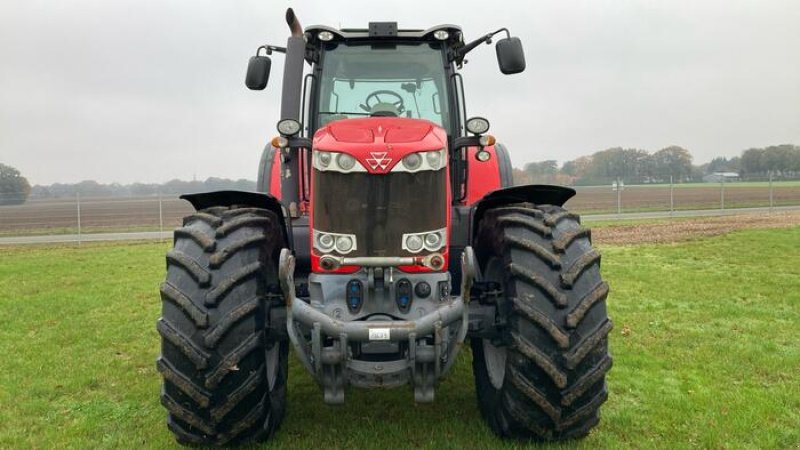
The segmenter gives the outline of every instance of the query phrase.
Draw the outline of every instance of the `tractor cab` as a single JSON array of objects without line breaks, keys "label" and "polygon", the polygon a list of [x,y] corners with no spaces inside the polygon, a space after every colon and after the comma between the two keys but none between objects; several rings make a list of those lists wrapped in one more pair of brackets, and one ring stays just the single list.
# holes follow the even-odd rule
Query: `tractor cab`
[{"label": "tractor cab", "polygon": [[[426,119],[445,129],[451,138],[464,134],[466,125],[462,86],[457,69],[463,66],[466,54],[482,43],[491,43],[494,35],[504,32],[509,36],[499,40],[496,47],[498,63],[503,74],[520,73],[526,68],[520,39],[512,37],[504,28],[465,44],[461,28],[453,25],[442,25],[423,30],[399,30],[395,22],[372,22],[367,29],[336,29],[325,26],[309,26],[300,35],[296,27],[293,31],[303,42],[302,52],[292,55],[290,43],[286,48],[267,45],[260,47],[256,56],[251,59],[248,69],[247,84],[250,89],[259,90],[266,86],[271,65],[268,55],[274,51],[287,53],[287,65],[293,64],[294,74],[301,59],[313,67],[303,79],[301,112],[298,117],[293,105],[286,105],[291,111],[282,111],[285,119],[301,119],[309,136],[329,122],[347,118],[383,116]],[[290,86],[284,85],[284,97],[295,94],[298,77]],[[267,55],[258,54],[263,48]]]},{"label": "tractor cab", "polygon": [[[500,32],[509,35],[497,43],[497,59],[503,74],[519,73],[526,67],[520,41],[503,28],[466,44],[460,27],[445,24],[424,30],[402,30],[393,22],[374,22],[364,29],[336,29],[324,26],[313,26],[301,31],[295,16],[287,17],[293,34],[286,47],[262,46],[248,63],[247,87],[256,90],[266,87],[271,61],[265,53],[280,52],[286,53],[281,120],[277,128],[280,134],[266,151],[262,166],[260,187],[281,199],[291,213],[297,241],[310,241],[308,255],[298,256],[300,272],[343,272],[358,270],[351,258],[395,258],[406,271],[439,271],[449,265],[450,215],[467,212],[450,209],[476,202],[484,193],[510,185],[510,163],[503,147],[495,148],[488,121],[480,117],[466,119],[462,81],[457,69],[463,66],[465,55]],[[467,178],[471,168],[474,176],[471,186]],[[463,245],[456,245],[456,256],[460,256]]]}]

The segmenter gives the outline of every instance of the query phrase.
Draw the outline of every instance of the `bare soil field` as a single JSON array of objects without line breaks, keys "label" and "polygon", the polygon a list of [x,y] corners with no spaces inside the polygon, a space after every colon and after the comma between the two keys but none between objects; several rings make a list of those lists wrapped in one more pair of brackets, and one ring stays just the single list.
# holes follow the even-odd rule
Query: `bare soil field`
[{"label": "bare soil field", "polygon": [[[670,210],[670,186],[659,185],[649,186],[626,186],[621,194],[622,211]],[[610,186],[576,187],[577,195],[567,203],[567,207],[582,214],[608,212],[616,212],[617,204],[617,193]],[[673,201],[675,210],[720,208],[721,196],[720,184],[710,184],[706,186],[684,187],[677,185],[673,191]],[[767,186],[730,183],[724,187],[724,202],[726,208],[769,206],[769,190]],[[773,205],[800,205],[800,186],[793,184],[781,185],[776,183],[773,189]]]},{"label": "bare soil field", "polygon": [[[182,218],[194,211],[189,203],[174,197],[164,197],[161,201],[161,216],[159,212],[159,200],[156,196],[143,198],[122,198],[82,199],[80,205],[80,222],[83,229],[101,231],[105,229],[116,230],[143,228],[157,230],[162,220],[165,231],[179,226]],[[62,232],[75,231],[78,225],[78,205],[75,199],[59,199],[55,200],[30,201],[24,205],[0,207],[0,234],[14,234],[27,231]]]},{"label": "bare soil field", "polygon": [[760,229],[783,228],[800,226],[800,212],[791,212],[767,214],[749,214],[714,217],[702,217],[687,219],[674,219],[663,222],[617,225],[592,229],[593,243],[601,245],[630,245],[648,243],[670,243],[698,239],[727,233],[732,231],[756,228]]}]

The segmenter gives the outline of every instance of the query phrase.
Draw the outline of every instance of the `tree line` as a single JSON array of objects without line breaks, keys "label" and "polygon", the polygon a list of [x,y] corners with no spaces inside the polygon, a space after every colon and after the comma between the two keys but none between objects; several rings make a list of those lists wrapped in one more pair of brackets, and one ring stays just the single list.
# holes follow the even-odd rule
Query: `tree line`
[{"label": "tree line", "polygon": [[526,163],[522,169],[514,169],[514,176],[516,184],[539,183],[549,183],[569,185],[599,185],[608,184],[618,179],[630,184],[665,183],[672,181],[677,183],[703,181],[704,176],[720,172],[733,172],[742,180],[762,180],[772,176],[779,179],[793,179],[800,178],[800,146],[786,144],[782,145],[747,149],[739,156],[730,158],[717,157],[702,165],[694,165],[691,153],[685,148],[678,146],[670,146],[653,153],[641,149],[616,147],[604,150],[566,162],[559,166],[556,160],[550,160]]},{"label": "tree line", "polygon": [[[702,181],[705,175],[721,172],[735,172],[742,181],[764,180],[770,177],[777,179],[800,179],[800,146],[786,144],[744,150],[739,157],[716,157],[706,164],[694,165],[691,153],[686,149],[679,146],[670,146],[652,153],[642,149],[617,147],[604,150],[566,162],[560,166],[556,160],[550,160],[526,163],[522,169],[515,168],[513,175],[516,184],[542,183],[568,185],[604,185],[620,179],[629,184]],[[104,184],[89,180],[76,183],[60,183],[32,186],[16,168],[0,163],[0,205],[23,204],[29,197],[42,199],[74,197],[79,194],[86,197],[131,197],[163,194],[167,195],[218,190],[234,190],[255,191],[256,185],[255,181],[244,179],[235,180],[211,177],[201,181],[184,181],[176,179],[163,183]]]},{"label": "tree line", "polygon": [[89,180],[73,184],[57,183],[49,185],[35,185],[31,190],[31,198],[64,198],[74,197],[79,194],[83,197],[128,197],[151,196],[162,194],[168,195],[219,190],[236,190],[255,191],[256,187],[255,181],[244,179],[233,180],[222,178],[211,177],[201,181],[197,180],[189,181],[174,179],[165,183],[142,183],[122,184],[118,183],[104,184]]},{"label": "tree line", "polygon": [[204,180],[185,181],[176,179],[163,183],[139,183],[125,184],[115,183],[105,184],[90,180],[82,181],[78,183],[56,183],[48,185],[37,185],[31,186],[27,179],[21,175],[17,169],[0,163],[0,206],[24,204],[27,199],[41,199],[74,198],[78,195],[88,198],[93,197],[130,197],[153,196],[161,194],[169,195],[220,190],[233,190],[256,191],[256,181],[244,179],[233,180],[224,178],[211,177]]}]

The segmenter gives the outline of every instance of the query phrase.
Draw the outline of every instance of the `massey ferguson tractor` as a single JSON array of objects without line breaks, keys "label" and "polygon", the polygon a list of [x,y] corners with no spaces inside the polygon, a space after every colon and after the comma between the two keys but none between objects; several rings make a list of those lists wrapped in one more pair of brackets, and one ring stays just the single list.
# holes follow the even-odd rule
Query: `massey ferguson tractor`
[{"label": "massey ferguson tractor", "polygon": [[167,253],[167,276],[160,289],[164,309],[156,327],[163,341],[157,367],[163,378],[161,401],[168,412],[167,426],[182,444],[227,445],[269,439],[282,422],[286,410],[289,348],[320,386],[324,403],[342,404],[349,389],[410,386],[416,402],[433,402],[437,385],[450,371],[465,343],[469,343],[479,409],[488,426],[499,436],[526,440],[555,441],[584,437],[599,422],[599,408],[607,397],[605,375],[612,365],[606,340],[612,325],[606,311],[607,284],[600,279],[600,254],[592,248],[590,232],[563,205],[576,191],[560,186],[512,184],[512,168],[506,148],[488,134],[490,123],[482,117],[467,117],[461,70],[467,54],[501,34],[495,45],[498,65],[503,75],[523,72],[525,60],[520,40],[503,28],[467,42],[459,26],[448,25],[406,30],[391,22],[370,23],[365,29],[302,28],[291,9],[285,15],[291,34],[285,47],[262,45],[249,62],[245,85],[254,91],[266,88],[273,53],[284,53],[281,113],[276,136],[264,150],[258,173],[258,192],[224,191],[183,195],[196,209],[174,233],[174,248]]}]

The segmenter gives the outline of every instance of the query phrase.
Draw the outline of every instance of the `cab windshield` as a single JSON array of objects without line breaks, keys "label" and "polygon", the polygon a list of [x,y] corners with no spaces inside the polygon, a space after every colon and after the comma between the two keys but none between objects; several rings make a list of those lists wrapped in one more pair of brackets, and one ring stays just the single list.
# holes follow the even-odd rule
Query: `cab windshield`
[{"label": "cab windshield", "polygon": [[418,43],[383,45],[331,43],[324,51],[317,109],[319,126],[323,126],[334,120],[370,116],[390,116],[426,119],[448,129],[449,125],[446,79],[441,45],[437,43]]}]

